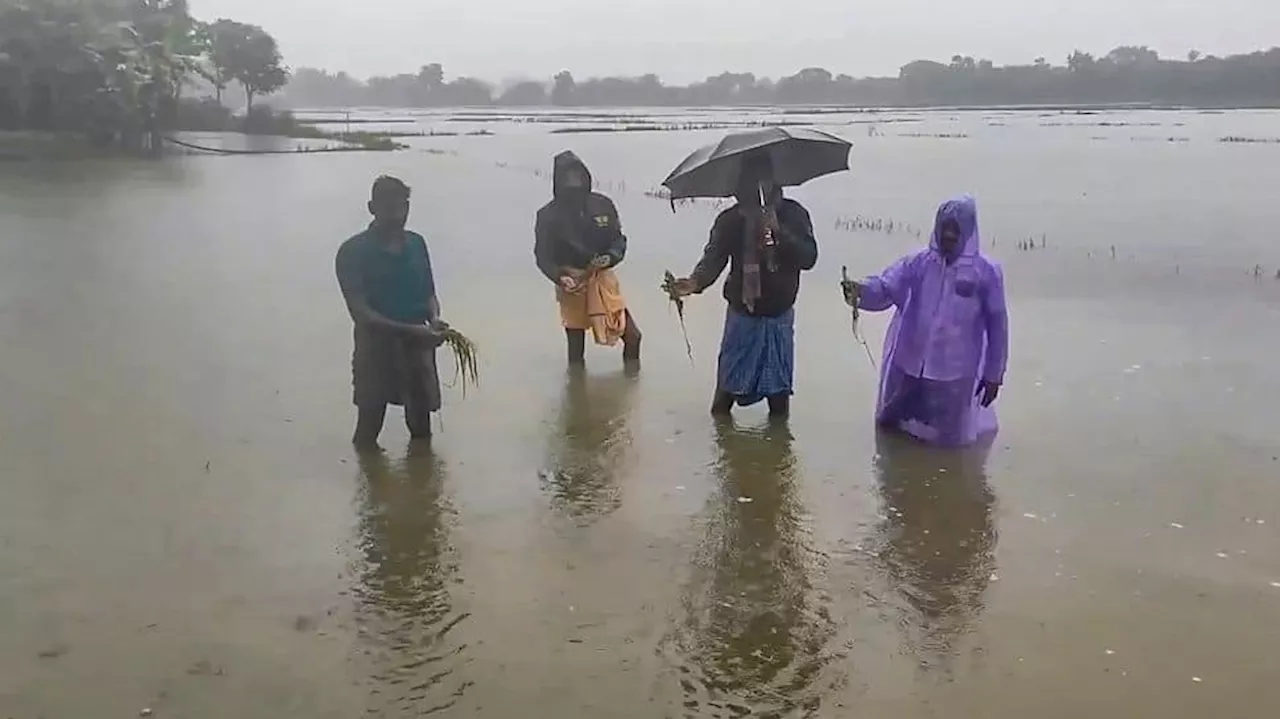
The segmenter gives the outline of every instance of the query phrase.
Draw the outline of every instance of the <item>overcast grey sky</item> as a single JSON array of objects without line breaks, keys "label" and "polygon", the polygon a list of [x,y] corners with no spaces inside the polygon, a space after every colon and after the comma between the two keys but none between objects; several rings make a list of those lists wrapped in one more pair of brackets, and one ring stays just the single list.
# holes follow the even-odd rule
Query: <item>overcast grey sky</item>
[{"label": "overcast grey sky", "polygon": [[262,25],[278,38],[288,64],[348,71],[359,76],[412,72],[427,62],[442,62],[448,76],[471,75],[495,82],[516,77],[547,77],[566,67],[580,77],[609,74],[630,75],[654,72],[671,82],[688,82],[728,69],[777,77],[811,65],[856,75],[895,74],[900,65],[917,58],[947,58],[956,53],[991,59],[997,63],[1028,62],[1041,55],[1059,63],[1075,47],[1099,54],[1119,44],[1146,44],[1166,55],[1184,56],[1191,48],[1218,55],[1280,45],[1280,0],[891,0],[437,0],[192,0],[193,12],[204,19],[227,17]]}]

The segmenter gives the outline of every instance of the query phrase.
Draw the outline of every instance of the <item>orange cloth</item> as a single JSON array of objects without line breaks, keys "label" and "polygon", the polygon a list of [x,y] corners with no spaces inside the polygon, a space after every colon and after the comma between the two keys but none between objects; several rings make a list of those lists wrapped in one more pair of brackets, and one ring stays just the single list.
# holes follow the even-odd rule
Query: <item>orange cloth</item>
[{"label": "orange cloth", "polygon": [[557,296],[563,326],[568,329],[591,330],[596,344],[613,346],[621,339],[626,329],[626,303],[620,289],[620,284],[615,273],[610,269],[592,271],[585,281],[585,287],[575,293],[569,293],[558,287]]}]

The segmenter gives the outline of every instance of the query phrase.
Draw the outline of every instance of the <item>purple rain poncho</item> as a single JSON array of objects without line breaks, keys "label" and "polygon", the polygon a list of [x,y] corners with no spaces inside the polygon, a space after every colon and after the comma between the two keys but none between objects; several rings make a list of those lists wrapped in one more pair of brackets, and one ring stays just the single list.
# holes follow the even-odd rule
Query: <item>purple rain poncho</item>
[{"label": "purple rain poncho", "polygon": [[[899,429],[926,443],[951,447],[966,446],[998,429],[994,409],[981,407],[977,393],[980,380],[1003,385],[1008,353],[1008,323],[1002,272],[998,264],[982,255],[975,199],[966,195],[940,205],[928,248],[898,260],[879,275],[864,279],[858,306],[867,311],[897,310],[886,333],[876,420],[879,425]],[[948,264],[938,246],[941,227],[948,220],[955,220],[960,228],[962,248],[958,257]]]}]

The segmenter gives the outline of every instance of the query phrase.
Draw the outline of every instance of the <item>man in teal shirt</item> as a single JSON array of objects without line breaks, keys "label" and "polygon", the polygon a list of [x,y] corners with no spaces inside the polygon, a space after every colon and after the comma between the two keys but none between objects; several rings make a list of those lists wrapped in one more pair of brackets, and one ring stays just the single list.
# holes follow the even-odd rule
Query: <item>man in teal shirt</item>
[{"label": "man in teal shirt", "polygon": [[407,427],[414,440],[430,439],[430,414],[441,408],[441,394],[435,354],[448,327],[440,318],[440,309],[428,249],[423,236],[405,229],[410,207],[410,188],[398,178],[383,176],[374,182],[368,208],[374,219],[367,229],[343,243],[336,256],[336,275],[354,324],[353,399],[358,415],[353,441],[360,448],[376,448],[388,405],[404,406]]}]

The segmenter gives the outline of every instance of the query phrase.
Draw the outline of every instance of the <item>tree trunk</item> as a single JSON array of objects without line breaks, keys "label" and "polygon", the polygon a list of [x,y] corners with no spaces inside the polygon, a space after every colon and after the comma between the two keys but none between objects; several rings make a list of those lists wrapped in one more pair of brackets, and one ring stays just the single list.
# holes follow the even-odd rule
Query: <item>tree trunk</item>
[{"label": "tree trunk", "polygon": [[246,100],[246,111],[244,121],[244,131],[248,134],[254,134],[258,131],[254,126],[252,115],[254,96],[254,92],[245,86]]}]

